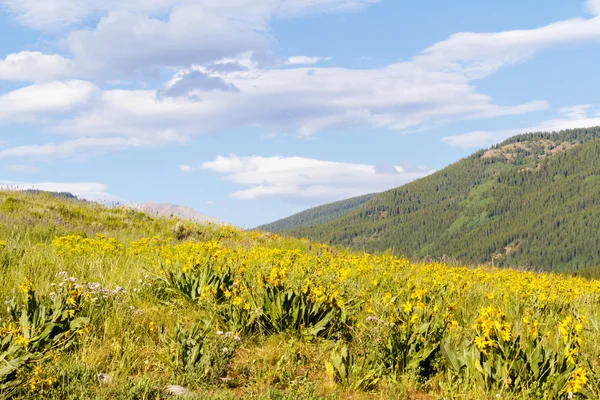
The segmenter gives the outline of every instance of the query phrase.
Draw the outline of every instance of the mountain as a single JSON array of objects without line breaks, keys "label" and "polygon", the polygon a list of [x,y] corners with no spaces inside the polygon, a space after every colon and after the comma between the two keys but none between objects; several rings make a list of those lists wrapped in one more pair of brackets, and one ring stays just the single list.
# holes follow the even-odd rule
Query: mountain
[{"label": "mountain", "polygon": [[302,227],[321,224],[342,216],[356,209],[375,196],[375,194],[368,194],[315,207],[309,209],[271,223],[260,226],[257,229],[263,230],[275,233]]},{"label": "mountain", "polygon": [[231,225],[226,222],[199,212],[192,208],[186,206],[182,206],[166,203],[161,203],[147,202],[140,204],[128,204],[127,206],[151,215],[155,216],[168,217],[173,216],[185,220],[191,220],[200,223],[211,223],[219,225]]},{"label": "mountain", "polygon": [[433,174],[398,188],[381,193],[347,214],[321,224],[288,229],[286,233],[373,252],[390,251],[412,257],[453,257],[464,263],[478,264],[491,262],[503,266],[526,266],[548,270],[574,270],[592,265],[600,265],[600,127],[548,133],[532,133],[515,136],[486,150],[482,150]]}]

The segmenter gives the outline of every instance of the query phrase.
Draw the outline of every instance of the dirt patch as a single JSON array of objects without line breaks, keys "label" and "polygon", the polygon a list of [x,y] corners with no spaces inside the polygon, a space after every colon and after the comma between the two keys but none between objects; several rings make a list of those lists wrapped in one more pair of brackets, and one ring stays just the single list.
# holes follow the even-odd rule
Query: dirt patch
[{"label": "dirt patch", "polygon": [[559,154],[572,148],[578,145],[576,143],[564,142],[560,143],[545,139],[541,139],[534,141],[513,143],[497,148],[488,150],[480,157],[483,159],[502,157],[508,161],[515,159],[519,150],[530,152],[527,158],[538,158],[540,159]]}]

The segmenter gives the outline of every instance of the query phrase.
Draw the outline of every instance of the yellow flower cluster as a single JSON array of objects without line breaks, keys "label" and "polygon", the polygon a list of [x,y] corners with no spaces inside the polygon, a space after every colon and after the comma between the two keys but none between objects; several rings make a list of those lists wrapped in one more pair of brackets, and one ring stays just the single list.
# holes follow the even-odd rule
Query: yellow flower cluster
[{"label": "yellow flower cluster", "polygon": [[[246,306],[248,291],[266,284],[278,287],[295,288],[319,302],[334,302],[339,305],[358,303],[365,312],[389,315],[390,319],[402,320],[401,312],[412,314],[427,309],[440,311],[453,328],[475,324],[476,315],[471,317],[473,308],[490,307],[497,311],[480,314],[477,322],[480,332],[477,340],[480,348],[488,348],[491,340],[512,340],[519,325],[510,326],[507,321],[522,321],[521,336],[526,330],[530,338],[550,334],[560,319],[559,311],[566,307],[579,306],[583,311],[600,298],[600,282],[575,277],[484,267],[472,268],[448,266],[442,263],[413,263],[407,259],[386,254],[376,255],[347,252],[336,252],[325,246],[318,246],[305,241],[293,241],[260,232],[242,232],[230,227],[213,228],[217,233],[207,242],[188,241],[181,243],[169,238],[154,237],[139,240],[126,245],[127,254],[141,259],[157,273],[165,269],[177,269],[184,273],[200,266],[212,268],[216,271],[230,270],[240,283],[238,292],[227,297],[236,306]],[[270,244],[277,240],[277,247]]]},{"label": "yellow flower cluster", "polygon": [[571,394],[579,392],[584,387],[588,380],[587,376],[587,372],[585,368],[580,367],[575,370],[572,374],[570,379],[567,383],[567,385],[564,391]]},{"label": "yellow flower cluster", "polygon": [[512,340],[512,333],[510,324],[506,320],[506,316],[501,310],[491,307],[482,307],[477,318],[476,319],[473,328],[476,334],[474,341],[479,350],[483,353],[486,354],[491,347],[500,340],[506,342]]},{"label": "yellow flower cluster", "polygon": [[571,315],[567,315],[560,323],[559,328],[564,344],[566,345],[565,350],[565,358],[567,362],[573,365],[577,364],[574,357],[579,353],[583,343],[583,339],[582,334],[586,320],[583,318],[578,319]]},{"label": "yellow flower cluster", "polygon": [[31,292],[33,292],[33,284],[30,278],[31,277],[26,277],[25,281],[21,283],[20,288],[23,293],[27,294]]},{"label": "yellow flower cluster", "polygon": [[29,381],[29,385],[31,393],[36,393],[43,394],[47,390],[51,388],[56,384],[57,380],[56,378],[51,376],[44,373],[41,365],[37,364],[34,369],[33,374]]},{"label": "yellow flower cluster", "polygon": [[56,249],[57,253],[62,256],[69,256],[73,255],[84,256],[94,256],[98,257],[107,256],[117,256],[121,251],[121,245],[117,242],[115,238],[108,238],[102,234],[96,234],[96,238],[85,238],[78,235],[72,235],[55,238],[51,246]]},{"label": "yellow flower cluster", "polygon": [[274,266],[271,270],[267,277],[264,279],[272,285],[276,287],[283,286],[286,277],[288,273],[287,267],[283,266]]}]

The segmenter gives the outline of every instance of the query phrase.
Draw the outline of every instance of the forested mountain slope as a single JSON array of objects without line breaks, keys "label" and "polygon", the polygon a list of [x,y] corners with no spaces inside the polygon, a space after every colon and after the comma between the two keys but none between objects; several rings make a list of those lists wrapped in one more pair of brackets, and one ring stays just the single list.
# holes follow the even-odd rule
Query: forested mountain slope
[{"label": "forested mountain slope", "polygon": [[575,269],[600,263],[600,128],[588,128],[549,133],[535,133],[516,136],[488,150],[482,150],[436,173],[403,186],[377,195],[359,209],[329,222],[316,226],[292,229],[288,233],[334,244],[339,244],[370,251],[384,251],[388,249],[412,257],[449,256],[466,263],[481,263],[494,261],[496,265],[527,266],[551,270]]},{"label": "forested mountain slope", "polygon": [[257,228],[263,230],[271,232],[280,232],[301,227],[321,224],[342,216],[358,208],[377,194],[368,194],[360,196],[315,207],[268,224],[263,225]]}]

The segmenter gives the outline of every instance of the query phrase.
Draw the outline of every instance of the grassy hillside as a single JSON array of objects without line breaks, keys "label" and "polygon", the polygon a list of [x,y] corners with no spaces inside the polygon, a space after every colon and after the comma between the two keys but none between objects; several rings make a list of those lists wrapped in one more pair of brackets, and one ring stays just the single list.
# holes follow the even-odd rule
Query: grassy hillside
[{"label": "grassy hillside", "polygon": [[155,219],[127,208],[112,208],[44,194],[0,192],[0,293],[5,307],[0,308],[0,399],[171,399],[170,391],[185,391],[190,399],[410,399],[457,398],[480,399],[582,398],[595,399],[600,396],[600,281],[506,269],[460,267],[437,263],[415,264],[404,258],[356,253],[259,232],[243,232],[230,227],[200,226],[167,219]]},{"label": "grassy hillside", "polygon": [[600,156],[600,127],[565,131],[551,134],[537,133],[516,136],[486,151],[482,150],[432,175],[378,195],[358,209],[332,221],[316,226],[292,229],[293,234],[332,244],[339,244],[369,251],[384,251],[391,248],[395,253],[419,258],[448,256],[472,264],[491,262],[506,266],[518,265],[550,270],[578,269],[600,264]]},{"label": "grassy hillside", "polygon": [[342,216],[352,211],[357,209],[376,195],[374,193],[365,195],[323,205],[312,208],[268,224],[263,225],[257,228],[266,231],[275,233],[298,228],[321,224]]}]

